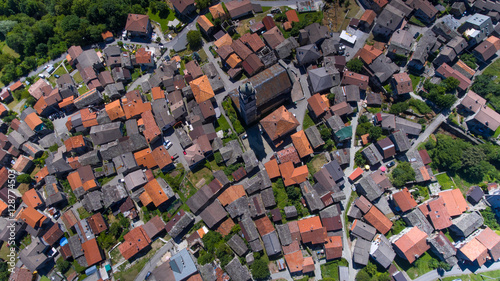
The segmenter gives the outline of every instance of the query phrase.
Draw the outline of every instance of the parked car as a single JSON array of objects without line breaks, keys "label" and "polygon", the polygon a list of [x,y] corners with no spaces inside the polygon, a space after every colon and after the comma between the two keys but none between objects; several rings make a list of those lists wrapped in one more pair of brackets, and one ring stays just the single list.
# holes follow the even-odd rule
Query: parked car
[{"label": "parked car", "polygon": [[183,153],[185,156],[187,154],[185,150],[184,149]]},{"label": "parked car", "polygon": [[242,139],[246,139],[248,136],[249,135],[245,134],[242,136]]},{"label": "parked car", "polygon": [[147,280],[150,276],[151,275],[151,271],[148,271],[145,278]]},{"label": "parked car", "polygon": [[395,163],[396,162],[392,161],[391,162],[387,164],[388,169],[389,168],[395,165]]},{"label": "parked car", "polygon": [[55,79],[56,78],[60,78],[61,77],[57,74],[54,74]]},{"label": "parked car", "polygon": [[168,149],[173,145],[171,141],[167,139],[166,139],[163,144],[164,145],[166,149]]},{"label": "parked car", "polygon": [[417,37],[421,34],[418,32],[416,32],[414,36],[414,39],[419,38]]}]

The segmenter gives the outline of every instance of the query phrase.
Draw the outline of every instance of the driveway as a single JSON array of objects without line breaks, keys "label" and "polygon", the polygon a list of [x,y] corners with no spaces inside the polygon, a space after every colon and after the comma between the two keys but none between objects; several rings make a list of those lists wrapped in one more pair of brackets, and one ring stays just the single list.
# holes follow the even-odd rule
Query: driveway
[{"label": "driveway", "polygon": [[145,280],[147,273],[154,270],[160,261],[163,256],[168,252],[171,252],[173,255],[176,251],[176,249],[175,245],[172,240],[169,240],[166,244],[159,249],[155,254],[146,264],[141,271],[136,277],[134,280],[137,281],[141,281]]},{"label": "driveway", "polygon": [[172,146],[168,149],[169,154],[172,156],[177,155],[177,158],[174,160],[178,163],[181,163],[187,171],[188,169],[189,171],[189,166],[187,162],[184,157],[183,151],[184,151],[180,144],[179,140],[174,132],[175,132],[173,128],[169,129],[163,133],[164,138],[168,139],[172,142]]}]

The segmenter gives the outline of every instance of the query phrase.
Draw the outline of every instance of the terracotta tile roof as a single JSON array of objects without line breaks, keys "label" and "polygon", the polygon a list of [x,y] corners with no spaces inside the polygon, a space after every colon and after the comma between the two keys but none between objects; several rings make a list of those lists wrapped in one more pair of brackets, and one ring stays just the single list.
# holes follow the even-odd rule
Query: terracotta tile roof
[{"label": "terracotta tile roof", "polygon": [[234,53],[234,51],[231,47],[230,45],[224,45],[217,49],[217,53],[221,58],[223,60],[227,60],[229,56],[233,53]]},{"label": "terracotta tile roof", "polygon": [[330,105],[328,99],[318,93],[316,93],[307,100],[308,102],[309,108],[313,111],[315,116],[318,117],[325,113],[330,109]]},{"label": "terracotta tile roof", "polygon": [[98,125],[97,118],[97,113],[95,112],[90,112],[89,108],[85,108],[80,110],[80,113],[83,126],[87,128]]},{"label": "terracotta tile roof", "polygon": [[361,21],[367,22],[370,26],[373,23],[376,17],[376,13],[372,10],[365,10],[365,11],[361,17],[360,20]]},{"label": "terracotta tile roof", "polygon": [[477,262],[478,265],[481,266],[488,260],[488,251],[486,247],[481,243],[479,241],[477,238],[474,238],[460,248],[459,250],[469,261],[473,262]]},{"label": "terracotta tile roof", "polygon": [[295,184],[299,184],[307,180],[309,173],[307,165],[303,165],[294,169],[291,175],[291,180],[295,182]]},{"label": "terracotta tile roof", "polygon": [[400,208],[402,212],[405,212],[414,208],[418,205],[417,204],[410,193],[406,187],[399,192],[393,194],[393,199],[398,207]]},{"label": "terracotta tile roof", "polygon": [[213,19],[221,18],[225,18],[226,16],[226,14],[223,7],[221,3],[214,5],[210,7],[209,6],[209,10],[212,15]]},{"label": "terracotta tile roof", "polygon": [[323,227],[319,216],[315,216],[297,221],[299,228],[303,244],[304,243],[309,243],[316,244],[325,243],[327,235],[326,234],[326,228]]},{"label": "terracotta tile roof", "polygon": [[227,32],[225,35],[224,35],[220,38],[214,42],[214,45],[218,48],[219,48],[225,45],[229,46],[231,45],[233,41],[231,37]]},{"label": "terracotta tile roof", "polygon": [[469,90],[462,100],[460,104],[460,105],[473,112],[475,112],[479,111],[479,109],[485,105],[487,101],[485,99],[474,92],[470,90]]},{"label": "terracotta tile roof", "polygon": [[135,32],[143,32],[141,33],[147,32],[149,20],[149,16],[148,15],[134,14],[128,14],[125,30]]},{"label": "terracotta tile roof", "polygon": [[374,0],[373,2],[379,6],[381,8],[382,8],[386,5],[387,5],[389,1],[387,0]]},{"label": "terracotta tile roof", "polygon": [[303,273],[309,273],[313,271],[314,271],[315,267],[314,266],[314,261],[312,257],[313,256],[307,256],[309,257],[305,257],[303,261]]},{"label": "terracotta tile roof", "polygon": [[173,163],[172,159],[167,149],[163,146],[158,146],[152,151],[152,155],[154,160],[160,169],[163,169],[169,165]]},{"label": "terracotta tile roof", "polygon": [[166,202],[170,199],[169,198],[156,179],[150,181],[144,186],[145,192],[147,192],[153,201],[154,205],[157,207]]},{"label": "terracotta tile roof", "polygon": [[37,183],[38,183],[43,179],[49,174],[48,171],[48,170],[47,166],[45,166],[35,174],[34,178]]},{"label": "terracotta tile roof", "polygon": [[299,126],[300,124],[296,118],[283,106],[280,107],[273,112],[261,120],[260,123],[270,138],[273,141],[287,134]]},{"label": "terracotta tile roof", "polygon": [[43,124],[42,120],[39,117],[35,112],[33,112],[26,116],[26,117],[24,120],[31,130],[35,130],[39,125]]},{"label": "terracotta tile roof", "polygon": [[23,172],[27,167],[31,161],[29,158],[23,155],[19,156],[16,161],[12,167],[12,169],[18,172]]},{"label": "terracotta tile roof", "polygon": [[215,231],[219,233],[224,237],[230,234],[232,229],[235,224],[232,219],[228,217],[221,223],[220,224]]},{"label": "terracotta tile roof", "polygon": [[125,113],[125,118],[127,119],[131,119],[131,118],[142,114],[143,112],[152,110],[151,103],[142,101],[142,96],[139,91],[135,90],[134,91],[128,92],[125,97],[122,97],[122,106]]},{"label": "terracotta tile roof", "polygon": [[292,142],[301,158],[308,156],[314,152],[303,130],[291,135]]},{"label": "terracotta tile roof", "polygon": [[277,26],[275,26],[263,34],[263,36],[268,45],[273,49],[275,49],[278,45],[284,41],[285,41],[285,39],[283,35]]},{"label": "terracotta tile roof", "polygon": [[477,237],[476,235],[476,239],[488,249],[490,254],[493,259],[494,260],[498,260],[500,257],[500,236],[488,227],[486,227]]},{"label": "terracotta tile roof", "polygon": [[245,171],[244,167],[240,167],[240,168],[236,170],[236,171],[231,174],[235,181],[239,181],[240,180],[244,177],[246,176],[246,169]]},{"label": "terracotta tile roof", "polygon": [[289,269],[290,273],[297,273],[302,272],[304,259],[301,251],[297,251],[290,254],[288,254],[284,256]]},{"label": "terracotta tile roof", "polygon": [[265,166],[266,171],[271,179],[277,178],[277,177],[281,176],[280,170],[279,169],[278,164],[276,159],[272,159],[270,160],[264,164]]},{"label": "terracotta tile roof", "polygon": [[59,108],[63,108],[73,104],[74,98],[74,96],[70,96],[70,97],[64,99],[58,104]]},{"label": "terracotta tile roof", "polygon": [[416,226],[402,236],[394,242],[395,247],[397,247],[403,254],[411,265],[417,258],[427,251],[430,247],[426,241],[427,237],[428,237],[426,233],[422,231]]},{"label": "terracotta tile roof", "polygon": [[412,82],[408,74],[403,72],[404,73],[398,73],[393,75],[393,78],[395,82],[398,94],[403,94],[413,92],[413,89]]},{"label": "terracotta tile roof", "polygon": [[468,210],[469,208],[466,201],[464,197],[459,189],[453,189],[451,190],[446,190],[439,193],[439,197],[444,199],[443,200],[449,215],[453,217],[453,216],[457,216]]},{"label": "terracotta tile roof", "polygon": [[344,85],[355,85],[359,86],[359,88],[363,90],[367,90],[368,84],[368,76],[363,75],[353,72],[349,71],[345,71],[342,80],[341,84]]},{"label": "terracotta tile roof", "polygon": [[424,209],[423,213],[428,215],[435,229],[438,230],[444,229],[452,225],[451,218],[445,205],[443,197],[438,198],[430,201],[427,203],[428,208],[422,207],[418,207],[422,210]]},{"label": "terracotta tile roof", "polygon": [[308,170],[306,165],[296,168],[295,169],[292,162],[286,162],[284,163],[279,165],[279,168],[284,181],[285,186],[289,186],[295,184],[299,184],[307,180],[308,174]]},{"label": "terracotta tile roof", "polygon": [[155,140],[159,137],[161,136],[161,132],[157,124],[151,111],[146,111],[141,114],[142,120],[143,120],[145,129],[144,129],[143,133],[145,137],[147,142],[150,143]]},{"label": "terracotta tile roof", "polygon": [[64,141],[65,148],[66,146],[66,151],[69,152],[75,149],[86,146],[85,145],[85,142],[83,136],[84,135],[79,135],[68,138],[66,141]]},{"label": "terracotta tile roof", "polygon": [[341,236],[331,236],[326,239],[326,242],[324,246],[325,248],[326,260],[330,260],[342,257],[342,251],[343,247],[342,238]]},{"label": "terracotta tile roof", "polygon": [[290,10],[289,10],[285,13],[287,18],[287,21],[290,22],[299,22],[299,20],[296,10],[292,9]]},{"label": "terracotta tile roof", "polygon": [[24,84],[19,80],[13,84],[8,88],[13,92],[21,88],[22,87],[24,87]]},{"label": "terracotta tile roof", "polygon": [[157,166],[156,162],[153,157],[152,152],[150,148],[147,148],[140,151],[134,153],[134,157],[138,165],[151,169]]},{"label": "terracotta tile roof", "polygon": [[380,233],[385,234],[390,230],[392,226],[392,222],[377,208],[376,207],[372,207],[364,216],[365,220],[379,231]]},{"label": "terracotta tile roof", "polygon": [[29,207],[36,208],[42,205],[43,203],[42,199],[36,190],[37,189],[32,188],[25,192],[22,197],[23,202]]},{"label": "terracotta tile roof", "polygon": [[[44,96],[42,96],[36,103],[33,107],[36,111],[38,114],[42,114],[44,110],[48,107],[48,105]],[[5,110],[3,106],[1,107],[0,108],[0,116],[3,115],[3,111]]]},{"label": "terracotta tile roof", "polygon": [[153,99],[154,100],[161,99],[165,99],[165,95],[163,89],[162,91],[161,87],[153,87],[151,90],[152,95]]},{"label": "terracotta tile roof", "polygon": [[370,64],[378,57],[383,53],[382,51],[378,49],[373,46],[366,44],[358,51],[358,53],[354,56],[361,58],[366,64]]},{"label": "terracotta tile roof", "polygon": [[69,210],[62,214],[61,219],[63,222],[67,230],[71,228],[78,223],[78,221],[72,209],[69,209]]},{"label": "terracotta tile roof", "polygon": [[363,174],[363,169],[359,167],[357,168],[353,171],[349,177],[350,180],[353,181],[353,182]]},{"label": "terracotta tile roof", "polygon": [[40,98],[43,94],[42,88],[49,86],[45,81],[44,79],[40,79],[38,80],[28,88],[28,91],[32,97],[33,96],[36,100],[40,99]]},{"label": "terracotta tile roof", "polygon": [[240,65],[242,61],[240,57],[237,54],[233,53],[225,60],[228,65],[232,68],[235,68]]},{"label": "terracotta tile roof", "polygon": [[35,229],[41,226],[43,223],[47,218],[46,216],[32,207],[27,207],[20,212],[19,217],[19,218],[25,222],[30,226]]},{"label": "terracotta tile roof", "polygon": [[191,88],[196,101],[198,104],[208,100],[214,98],[215,95],[212,88],[208,78],[205,74],[199,78],[192,81],[190,83]]},{"label": "terracotta tile roof", "polygon": [[466,90],[472,83],[471,80],[466,77],[458,71],[457,71],[449,66],[448,64],[444,63],[436,70],[436,73],[438,73],[446,78],[451,77],[458,79],[460,83],[458,87],[462,90]]},{"label": "terracotta tile roof", "polygon": [[287,31],[291,30],[292,28],[292,23],[288,21],[286,22],[284,22],[283,25],[283,29]]},{"label": "terracotta tile roof", "polygon": [[152,54],[150,51],[146,51],[146,49],[144,48],[138,48],[135,55],[136,59],[136,63],[141,64],[150,64],[152,61]]},{"label": "terracotta tile roof", "polygon": [[298,164],[301,162],[298,154],[297,151],[294,146],[290,146],[286,148],[277,152],[276,154],[278,159],[280,162],[281,163],[290,162],[290,161],[296,164]]},{"label": "terracotta tile roof", "polygon": [[96,235],[100,234],[102,232],[107,230],[108,228],[103,216],[102,215],[101,213],[97,213],[87,219],[88,223],[91,228],[93,233]]},{"label": "terracotta tile roof", "polygon": [[113,36],[112,32],[108,30],[108,31],[103,32],[101,35],[104,41],[105,40],[109,38],[113,38]]},{"label": "terracotta tile roof", "polygon": [[112,102],[105,105],[105,109],[111,121],[121,118],[125,116],[120,100],[116,100]]},{"label": "terracotta tile roof", "polygon": [[147,235],[145,231],[141,225],[131,230],[126,234],[124,236],[124,242],[118,246],[119,249],[123,257],[128,260],[143,249],[147,247],[151,242],[150,238]]},{"label": "terracotta tile roof", "polygon": [[233,185],[228,188],[218,196],[218,199],[222,206],[226,207],[225,206],[246,195],[243,185]]},{"label": "terracotta tile roof", "polygon": [[461,60],[460,59],[454,64],[459,67],[465,71],[472,76],[476,73],[476,71],[468,66]]},{"label": "terracotta tile roof", "polygon": [[82,247],[86,261],[88,266],[91,266],[100,262],[104,259],[101,251],[99,247],[95,238],[91,239],[86,241],[87,242],[82,243]]},{"label": "terracotta tile roof", "polygon": [[51,246],[53,246],[60,238],[64,236],[64,233],[60,228],[58,223],[55,223],[43,236],[43,240],[48,244]]},{"label": "terracotta tile roof", "polygon": [[206,32],[211,28],[215,26],[210,21],[205,15],[201,15],[197,20],[197,22],[202,29]]},{"label": "terracotta tile roof", "polygon": [[241,37],[240,40],[251,48],[253,52],[257,52],[264,47],[265,47],[265,43],[263,41],[257,33],[247,33]]},{"label": "terracotta tile roof", "polygon": [[261,218],[254,221],[257,229],[260,235],[263,236],[274,231],[275,231],[275,229],[272,223],[269,218],[270,217],[265,216]]}]

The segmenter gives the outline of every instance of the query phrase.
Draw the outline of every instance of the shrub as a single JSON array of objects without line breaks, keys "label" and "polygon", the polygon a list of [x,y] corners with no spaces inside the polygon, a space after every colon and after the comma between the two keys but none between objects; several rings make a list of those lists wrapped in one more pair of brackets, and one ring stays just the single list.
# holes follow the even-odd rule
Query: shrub
[{"label": "shrub", "polygon": [[17,177],[17,181],[21,183],[25,183],[28,184],[32,182],[32,179],[30,175],[28,174],[22,174],[18,176]]}]

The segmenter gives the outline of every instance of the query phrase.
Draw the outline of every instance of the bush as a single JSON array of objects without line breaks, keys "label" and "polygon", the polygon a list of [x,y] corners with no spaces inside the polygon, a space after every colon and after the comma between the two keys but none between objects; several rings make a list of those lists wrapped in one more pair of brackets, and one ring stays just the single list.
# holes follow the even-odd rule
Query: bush
[{"label": "bush", "polygon": [[355,154],[355,164],[360,167],[363,167],[367,162],[364,156],[362,155],[361,150],[358,150]]},{"label": "bush", "polygon": [[400,102],[398,103],[392,104],[391,109],[390,107],[389,113],[397,115],[404,112],[405,111],[409,108],[409,103],[407,102]]},{"label": "bush", "polygon": [[189,46],[191,50],[195,50],[199,49],[202,45],[202,37],[200,31],[196,30],[190,30],[187,34],[187,39]]},{"label": "bush", "polygon": [[21,183],[25,183],[28,184],[32,182],[32,179],[30,175],[28,174],[22,174],[18,176],[17,177],[17,181]]},{"label": "bush", "polygon": [[57,260],[56,265],[58,270],[63,274],[67,272],[71,266],[71,263],[67,261],[62,258],[61,258]]},{"label": "bush", "polygon": [[409,102],[410,107],[411,106],[413,106],[422,114],[428,114],[432,112],[431,108],[423,101],[415,99],[411,99]]},{"label": "bush", "polygon": [[362,70],[364,65],[360,58],[355,58],[353,59],[352,59],[348,62],[347,62],[346,66],[348,70],[353,72],[360,73]]},{"label": "bush", "polygon": [[251,266],[251,270],[252,276],[256,279],[266,279],[270,276],[270,272],[267,264],[265,260],[261,259],[258,259],[254,261]]},{"label": "bush", "polygon": [[214,153],[214,158],[217,164],[219,164],[223,163],[223,159],[221,153],[218,151]]},{"label": "bush", "polygon": [[416,176],[415,172],[411,166],[412,165],[408,162],[400,162],[392,172],[390,175],[393,185],[397,187],[401,187],[405,185],[406,183],[410,181],[414,181]]}]

